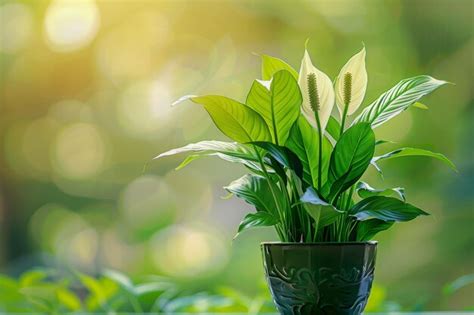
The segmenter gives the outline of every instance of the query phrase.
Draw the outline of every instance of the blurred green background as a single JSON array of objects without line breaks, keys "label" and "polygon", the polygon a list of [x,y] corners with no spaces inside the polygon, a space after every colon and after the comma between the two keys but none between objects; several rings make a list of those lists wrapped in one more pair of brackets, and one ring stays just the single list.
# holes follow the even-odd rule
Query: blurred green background
[{"label": "blurred green background", "polygon": [[177,173],[174,169],[180,158],[151,161],[154,156],[170,148],[205,139],[225,139],[212,124],[203,109],[190,103],[171,108],[172,101],[185,94],[214,93],[244,100],[253,79],[260,77],[260,59],[252,53],[265,53],[281,58],[298,68],[306,38],[314,64],[333,78],[348,59],[366,44],[369,82],[365,105],[403,78],[425,73],[454,83],[421,100],[430,110],[411,109],[375,131],[378,138],[397,142],[382,148],[384,152],[403,144],[445,153],[460,168],[457,174],[435,160],[409,158],[384,164],[384,181],[372,169],[365,179],[375,187],[406,187],[408,200],[433,214],[429,217],[399,225],[377,237],[380,242],[376,274],[377,294],[408,309],[463,309],[473,305],[474,286],[466,286],[448,298],[441,294],[444,285],[463,275],[474,273],[474,192],[473,111],[474,7],[473,1],[216,1],[94,1],[90,0],[0,1],[0,272],[15,276],[34,266],[70,267],[93,274],[108,266],[135,277],[147,274],[166,275],[190,288],[207,289],[228,285],[251,295],[260,290],[264,279],[258,242],[277,239],[272,229],[253,230],[232,241],[237,225],[250,207],[237,199],[223,200],[223,186],[244,173],[246,169],[214,159],[198,161]]}]

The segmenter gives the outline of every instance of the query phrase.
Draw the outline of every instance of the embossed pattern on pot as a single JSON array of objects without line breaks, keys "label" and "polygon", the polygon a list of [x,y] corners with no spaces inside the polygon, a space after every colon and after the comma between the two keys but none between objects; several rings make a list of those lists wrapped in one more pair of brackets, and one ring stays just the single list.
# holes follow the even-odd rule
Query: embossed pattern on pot
[{"label": "embossed pattern on pot", "polygon": [[262,249],[264,265],[267,279],[275,303],[281,315],[313,315],[317,314],[340,315],[354,315],[361,314],[367,303],[374,275],[376,248],[376,242],[366,242],[364,243],[316,243],[312,244],[292,243],[262,243]]}]

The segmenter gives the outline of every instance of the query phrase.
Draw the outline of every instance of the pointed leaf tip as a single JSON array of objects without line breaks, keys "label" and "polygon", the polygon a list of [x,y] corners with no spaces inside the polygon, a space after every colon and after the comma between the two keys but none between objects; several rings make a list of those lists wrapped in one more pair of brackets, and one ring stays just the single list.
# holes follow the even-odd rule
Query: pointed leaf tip
[{"label": "pointed leaf tip", "polygon": [[193,100],[191,99],[198,96],[196,95],[187,95],[183,96],[178,99],[171,104],[172,107],[177,105],[183,102],[189,100]]},{"label": "pointed leaf tip", "polygon": [[309,36],[305,41],[304,48],[305,46],[305,50],[307,50],[307,47],[310,40]]}]

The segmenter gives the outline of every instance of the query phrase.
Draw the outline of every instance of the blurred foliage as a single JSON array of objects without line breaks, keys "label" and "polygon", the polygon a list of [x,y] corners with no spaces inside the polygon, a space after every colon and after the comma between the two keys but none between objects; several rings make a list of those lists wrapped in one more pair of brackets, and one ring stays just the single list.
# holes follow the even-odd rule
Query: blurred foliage
[{"label": "blurred foliage", "polygon": [[[387,160],[383,182],[374,171],[366,177],[376,187],[405,186],[409,199],[434,215],[397,227],[379,237],[376,280],[383,287],[386,301],[395,301],[404,309],[461,310],[472,306],[473,286],[464,286],[448,297],[439,298],[440,288],[459,276],[473,273],[474,249],[474,174],[473,129],[474,107],[472,84],[474,46],[473,33],[473,3],[469,0],[393,0],[379,1],[371,0],[175,1],[52,1],[0,0],[0,270],[14,279],[37,264],[53,269],[58,263],[93,275],[106,268],[122,270],[135,279],[144,274],[164,274],[190,292],[210,291],[221,286],[234,288],[248,297],[257,296],[263,273],[258,242],[277,239],[271,230],[253,231],[232,242],[235,228],[250,207],[236,200],[222,200],[225,179],[236,177],[243,170],[215,160],[199,161],[195,168],[172,172],[179,161],[170,159],[163,163],[150,162],[155,153],[202,139],[223,139],[202,110],[196,105],[168,106],[184,94],[224,94],[242,101],[253,79],[258,76],[259,59],[248,52],[267,54],[285,59],[296,69],[307,37],[314,64],[333,78],[346,60],[364,43],[367,49],[367,70],[371,74],[363,107],[402,78],[427,73],[457,84],[423,100],[428,109],[411,108],[390,124],[377,129],[377,138],[443,152],[459,167],[459,175],[435,166],[435,161],[406,158],[399,167]],[[73,308],[78,301],[65,291],[59,295]],[[48,289],[47,298],[57,295],[57,287],[61,280]],[[23,293],[11,293],[12,301],[23,300]],[[7,279],[8,286],[19,286],[19,280]],[[109,280],[96,280],[106,287]],[[387,142],[387,150],[398,146]],[[76,278],[70,285],[81,283]]]},{"label": "blurred foliage", "polygon": [[250,297],[230,288],[219,288],[215,293],[197,292],[191,294],[168,279],[150,275],[138,283],[134,282],[124,274],[114,270],[107,270],[97,277],[77,272],[60,272],[56,269],[37,269],[24,272],[17,280],[6,276],[0,276],[0,312],[29,312],[54,314],[94,312],[98,313],[125,312],[143,313],[148,312],[156,313],[163,312],[167,313],[184,312],[194,313],[213,312],[235,312],[252,314],[275,311],[268,295],[263,293]]},{"label": "blurred foliage", "polygon": [[[0,274],[0,312],[26,312],[56,314],[80,314],[86,312],[104,313],[111,314],[121,312],[150,313],[232,313],[251,314],[275,312],[271,297],[265,284],[261,283],[259,293],[249,296],[233,288],[225,287],[216,288],[213,292],[191,291],[165,277],[151,276],[142,277],[139,281],[134,281],[124,274],[115,270],[105,270],[96,277],[70,270],[35,268],[25,272],[16,279]],[[387,289],[375,283],[366,310],[368,312],[376,312],[419,311],[424,308],[404,308],[396,302],[387,300]],[[439,292],[438,296],[455,294],[457,290],[474,283],[472,275],[466,275],[446,285],[443,293]],[[473,306],[465,310],[473,310]]]}]

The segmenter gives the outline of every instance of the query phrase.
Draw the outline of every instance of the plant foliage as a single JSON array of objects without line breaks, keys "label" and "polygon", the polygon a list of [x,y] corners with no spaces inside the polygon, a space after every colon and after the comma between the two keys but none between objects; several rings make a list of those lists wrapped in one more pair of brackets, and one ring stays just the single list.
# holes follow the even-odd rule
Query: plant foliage
[{"label": "plant foliage", "polygon": [[[367,74],[365,66],[365,47],[343,66],[333,85],[326,74],[313,65],[307,49],[304,53],[299,73],[283,60],[262,54],[262,78],[254,81],[244,103],[222,96],[212,95],[182,97],[179,102],[188,99],[203,106],[219,129],[234,142],[205,141],[189,145],[160,154],[157,158],[183,153],[191,153],[178,168],[202,156],[216,156],[228,161],[244,164],[250,173],[232,182],[224,189],[253,206],[256,211],[246,215],[238,229],[238,234],[250,228],[262,226],[274,226],[281,240],[285,242],[337,242],[369,240],[379,232],[390,228],[394,223],[408,221],[428,213],[406,202],[404,188],[374,188],[361,180],[370,164],[379,170],[378,161],[410,156],[422,156],[435,158],[455,169],[454,164],[442,154],[416,148],[401,148],[374,157],[376,146],[390,141],[377,139],[373,129],[396,116],[411,106],[420,107],[419,99],[447,83],[425,75],[409,78],[401,81],[366,107],[349,123],[350,118],[363,103],[367,86]],[[334,105],[338,107],[339,115],[331,115]]]}]

